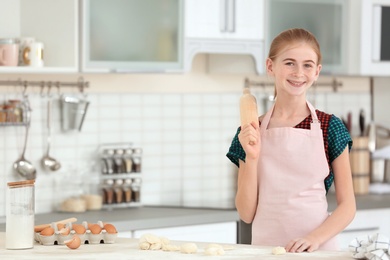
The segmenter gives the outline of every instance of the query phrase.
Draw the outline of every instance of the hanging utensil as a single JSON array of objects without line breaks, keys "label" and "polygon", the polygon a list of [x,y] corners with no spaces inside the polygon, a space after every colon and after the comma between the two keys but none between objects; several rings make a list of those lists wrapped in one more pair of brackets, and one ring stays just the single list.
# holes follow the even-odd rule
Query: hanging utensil
[{"label": "hanging utensil", "polygon": [[60,169],[61,165],[59,161],[49,155],[51,140],[51,97],[50,93],[48,97],[47,108],[47,130],[48,134],[47,139],[47,151],[45,156],[41,159],[41,163],[44,168],[49,170],[52,171],[56,171]]},{"label": "hanging utensil", "polygon": [[[20,157],[17,161],[15,161],[13,165],[14,171],[20,175],[28,180],[31,180],[36,179],[36,170],[34,166],[33,166],[31,162],[25,159],[25,154],[28,140],[28,136],[31,120],[31,108],[28,100],[28,96],[24,93],[24,102],[26,105],[26,112],[25,110],[27,120],[26,125],[25,136],[24,145],[22,153]],[[26,82],[25,84],[25,89],[26,87]]]},{"label": "hanging utensil", "polygon": [[360,132],[360,136],[364,136],[365,132],[364,134],[365,130],[365,114],[363,109],[360,110],[359,119],[359,124]]}]

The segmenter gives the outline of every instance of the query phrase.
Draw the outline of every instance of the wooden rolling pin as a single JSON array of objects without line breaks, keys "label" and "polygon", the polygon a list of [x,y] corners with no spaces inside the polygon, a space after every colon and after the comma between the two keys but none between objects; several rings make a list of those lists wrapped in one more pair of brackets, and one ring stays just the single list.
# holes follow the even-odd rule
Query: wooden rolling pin
[{"label": "wooden rolling pin", "polygon": [[[258,112],[256,99],[250,92],[250,91],[249,87],[245,87],[243,90],[243,94],[240,98],[240,111],[241,127],[252,122],[259,122],[258,117]],[[253,144],[254,140],[250,140],[249,144]]]},{"label": "wooden rolling pin", "polygon": [[[34,226],[34,230],[35,232],[39,232],[43,230],[44,228],[49,227],[51,226],[51,222],[50,224],[46,224],[38,225]],[[73,218],[70,218],[62,220],[55,222],[57,224],[65,224],[70,222],[72,223],[77,221],[77,218],[71,217]]]}]

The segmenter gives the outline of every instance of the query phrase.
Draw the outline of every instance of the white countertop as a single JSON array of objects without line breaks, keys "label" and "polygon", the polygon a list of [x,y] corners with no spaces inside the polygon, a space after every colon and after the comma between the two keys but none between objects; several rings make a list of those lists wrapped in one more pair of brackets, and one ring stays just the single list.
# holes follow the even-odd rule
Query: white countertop
[{"label": "white countertop", "polygon": [[[117,260],[124,259],[151,260],[160,260],[167,259],[171,260],[180,259],[186,259],[190,260],[195,259],[225,259],[229,260],[248,259],[268,259],[266,260],[279,259],[287,260],[294,259],[306,259],[310,260],[317,259],[324,259],[341,260],[352,259],[351,253],[347,252],[318,251],[311,253],[288,253],[284,255],[271,255],[272,247],[267,247],[244,245],[229,245],[232,249],[225,251],[225,255],[221,256],[208,256],[204,254],[204,248],[209,244],[196,242],[199,251],[195,254],[184,254],[180,252],[167,252],[160,250],[153,251],[149,250],[140,250],[138,247],[138,239],[118,238],[114,244],[91,244],[81,245],[78,249],[72,250],[64,245],[54,245],[46,246],[36,243],[32,249],[18,250],[9,250],[5,249],[5,232],[0,232],[0,258],[9,260],[16,259],[34,260],[37,259],[91,259],[113,259]],[[181,241],[171,241],[171,244],[179,246],[187,242]]]}]

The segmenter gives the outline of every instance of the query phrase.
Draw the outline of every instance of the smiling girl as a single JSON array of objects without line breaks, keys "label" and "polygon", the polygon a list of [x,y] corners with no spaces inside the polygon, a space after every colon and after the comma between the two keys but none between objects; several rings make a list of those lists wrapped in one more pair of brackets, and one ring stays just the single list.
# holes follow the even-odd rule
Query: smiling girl
[{"label": "smiling girl", "polygon": [[[280,33],[272,42],[266,64],[267,74],[275,80],[275,103],[265,115],[259,117],[259,122],[253,122],[238,129],[226,156],[239,167],[237,184],[236,207],[241,219],[247,223],[252,223],[252,244],[257,245],[282,246],[289,252],[297,252],[321,250],[338,250],[337,235],[353,220],[356,209],[349,158],[349,151],[352,146],[352,139],[340,119],[335,116],[315,109],[306,99],[306,92],[318,78],[322,67],[320,47],[315,37],[307,30],[295,28]],[[337,208],[329,215],[326,195],[334,180],[336,194]],[[248,142],[254,138],[255,142]]]}]

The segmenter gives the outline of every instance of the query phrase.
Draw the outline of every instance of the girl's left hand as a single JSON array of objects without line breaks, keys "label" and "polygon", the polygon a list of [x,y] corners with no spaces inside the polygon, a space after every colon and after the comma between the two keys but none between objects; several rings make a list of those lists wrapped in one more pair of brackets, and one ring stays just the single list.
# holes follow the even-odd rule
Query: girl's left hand
[{"label": "girl's left hand", "polygon": [[296,253],[300,253],[305,251],[310,252],[312,252],[318,249],[320,244],[311,239],[305,237],[303,238],[298,238],[293,240],[289,242],[285,248],[287,252]]}]

